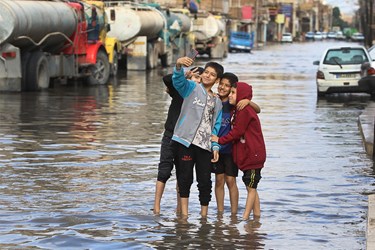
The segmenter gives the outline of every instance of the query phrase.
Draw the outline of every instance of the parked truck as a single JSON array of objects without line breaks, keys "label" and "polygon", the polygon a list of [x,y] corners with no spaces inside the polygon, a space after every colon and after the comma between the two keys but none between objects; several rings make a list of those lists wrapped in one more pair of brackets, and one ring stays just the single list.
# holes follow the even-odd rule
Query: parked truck
[{"label": "parked truck", "polygon": [[191,49],[195,46],[194,41],[194,37],[190,31],[192,26],[192,21],[190,17],[190,11],[186,9],[179,9],[169,9],[170,15],[168,22],[168,28],[170,31],[171,41],[173,49],[173,61],[176,61],[178,58],[188,54]]},{"label": "parked truck", "polygon": [[17,91],[45,89],[49,87],[51,79],[60,78],[82,78],[91,84],[105,84],[108,80],[110,72],[110,66],[106,50],[101,41],[89,40],[87,30],[88,26],[82,2],[35,1],[1,0],[0,5],[0,90],[7,91]]},{"label": "parked truck", "polygon": [[211,58],[223,58],[227,56],[228,48],[228,43],[227,39],[226,32],[225,22],[221,16],[215,16],[211,14],[207,13],[198,13],[193,15],[193,22],[192,31],[195,37],[194,39],[195,43],[195,49],[198,50],[199,54],[207,54]]},{"label": "parked truck", "polygon": [[[116,76],[118,71],[118,62],[121,57],[121,43],[116,37],[112,37],[107,34],[110,30],[110,26],[108,23],[108,19],[107,14],[105,10],[104,2],[97,0],[83,0],[85,4],[85,10],[86,18],[88,22],[88,38],[90,41],[94,40],[98,40],[102,42],[105,46],[108,55],[108,59],[111,67],[110,75]],[[95,7],[94,11],[92,11],[92,7]]]},{"label": "parked truck", "polygon": [[127,1],[105,1],[105,10],[109,18],[109,24],[111,25],[111,29],[108,35],[117,38],[121,44],[121,53],[126,61],[126,67],[130,70],[143,70],[148,68],[151,69],[156,67],[159,59],[168,56],[168,48],[166,44],[168,40],[167,23],[166,19],[162,12],[153,7],[139,4],[131,3]]}]

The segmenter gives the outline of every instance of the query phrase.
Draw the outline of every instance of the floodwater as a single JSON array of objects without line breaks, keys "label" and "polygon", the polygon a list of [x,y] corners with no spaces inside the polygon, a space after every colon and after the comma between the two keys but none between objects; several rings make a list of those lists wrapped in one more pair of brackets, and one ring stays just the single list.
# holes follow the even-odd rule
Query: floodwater
[{"label": "floodwater", "polygon": [[[323,50],[334,42],[318,42],[271,45],[252,54],[236,53],[221,61],[227,71],[237,73],[241,81],[252,83],[254,94],[253,100],[262,107],[260,117],[267,148],[267,160],[258,189],[261,201],[262,217],[258,220],[242,221],[241,216],[245,206],[246,190],[239,176],[238,181],[240,192],[239,214],[236,218],[230,216],[228,191],[224,215],[217,215],[214,194],[207,219],[200,219],[196,183],[193,184],[189,207],[190,216],[186,222],[175,215],[175,175],[168,181],[163,199],[161,216],[154,216],[152,210],[161,136],[170,100],[164,89],[161,76],[170,72],[172,68],[137,72],[123,72],[107,86],[88,87],[78,84],[71,86],[57,86],[41,93],[0,93],[0,249],[227,249],[365,249],[365,237],[368,194],[374,193],[374,163],[366,156],[357,124],[358,115],[372,100],[365,94],[350,94],[334,95],[318,100],[316,96],[314,60],[318,60]],[[199,58],[196,65],[203,65],[207,60]]]}]

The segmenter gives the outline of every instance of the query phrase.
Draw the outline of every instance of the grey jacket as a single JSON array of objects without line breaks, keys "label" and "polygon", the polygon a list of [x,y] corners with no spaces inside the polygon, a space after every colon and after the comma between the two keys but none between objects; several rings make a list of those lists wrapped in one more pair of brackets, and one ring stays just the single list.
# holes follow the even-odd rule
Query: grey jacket
[{"label": "grey jacket", "polygon": [[[179,117],[176,124],[172,140],[178,142],[187,147],[189,147],[193,140],[202,118],[207,99],[207,92],[202,84],[197,84],[193,81],[186,79],[183,70],[178,70],[174,69],[172,81],[175,88],[184,99]],[[215,105],[213,117],[213,121],[216,121],[212,124],[211,131],[212,134],[217,135],[221,125],[222,107],[222,103],[219,97],[215,96]],[[205,149],[209,151],[214,150],[219,150],[220,146],[216,143],[212,143],[211,148]]]}]

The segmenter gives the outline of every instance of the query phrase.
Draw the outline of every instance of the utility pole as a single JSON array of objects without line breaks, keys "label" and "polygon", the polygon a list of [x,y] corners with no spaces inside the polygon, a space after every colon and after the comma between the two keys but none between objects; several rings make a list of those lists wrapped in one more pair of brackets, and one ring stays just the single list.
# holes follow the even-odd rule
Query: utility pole
[{"label": "utility pole", "polygon": [[255,25],[254,40],[254,47],[257,48],[258,46],[258,5],[259,7],[258,1],[260,0],[256,0],[255,13]]}]

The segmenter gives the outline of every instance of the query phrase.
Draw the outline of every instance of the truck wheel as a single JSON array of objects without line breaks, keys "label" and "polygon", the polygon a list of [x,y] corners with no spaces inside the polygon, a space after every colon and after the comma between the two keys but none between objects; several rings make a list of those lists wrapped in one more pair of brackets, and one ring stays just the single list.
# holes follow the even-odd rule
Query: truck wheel
[{"label": "truck wheel", "polygon": [[162,67],[164,67],[164,68],[169,66],[168,63],[168,53],[166,53],[160,56],[160,58]]},{"label": "truck wheel", "polygon": [[44,54],[43,52],[37,51],[39,52],[34,52],[29,59],[27,65],[26,64],[27,70],[27,74],[26,72],[27,79],[26,86],[26,90],[33,91],[39,90],[46,89],[49,87],[50,78],[48,62],[47,58]]},{"label": "truck wheel", "polygon": [[93,85],[103,85],[107,83],[109,78],[110,72],[110,66],[107,54],[103,51],[99,50],[97,56],[96,64],[89,67],[91,74],[87,79],[88,84]]},{"label": "truck wheel", "polygon": [[148,43],[147,46],[147,67],[148,69],[152,69],[156,68],[157,64],[158,56],[158,51],[155,45],[150,43]]},{"label": "truck wheel", "polygon": [[28,63],[31,56],[31,53],[27,52],[23,53],[22,52],[21,59],[21,68],[22,72],[21,87],[21,91],[26,91],[28,90],[27,83],[28,76],[27,75],[28,67]]},{"label": "truck wheel", "polygon": [[118,72],[119,62],[118,56],[117,52],[114,52],[113,59],[113,61],[111,65],[111,74],[112,76],[116,76]]}]

